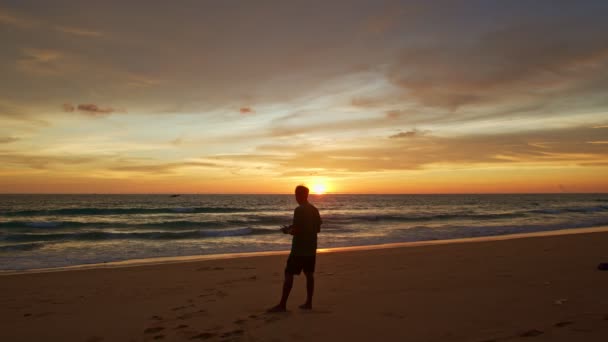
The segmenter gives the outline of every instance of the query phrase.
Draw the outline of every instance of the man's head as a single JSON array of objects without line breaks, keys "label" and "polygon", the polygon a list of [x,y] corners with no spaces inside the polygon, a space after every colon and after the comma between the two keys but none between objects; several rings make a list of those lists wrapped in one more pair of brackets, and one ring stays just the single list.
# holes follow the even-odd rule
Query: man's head
[{"label": "man's head", "polygon": [[309,189],[305,186],[303,185],[298,185],[295,189],[295,194],[296,200],[299,204],[303,204],[308,202]]}]

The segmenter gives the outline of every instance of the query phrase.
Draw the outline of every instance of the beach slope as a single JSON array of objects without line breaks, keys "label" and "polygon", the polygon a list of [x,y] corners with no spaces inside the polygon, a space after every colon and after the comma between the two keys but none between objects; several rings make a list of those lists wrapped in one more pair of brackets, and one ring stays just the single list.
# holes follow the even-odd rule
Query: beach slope
[{"label": "beach slope", "polygon": [[297,277],[286,314],[266,314],[264,310],[279,302],[285,255],[280,255],[148,265],[5,275],[0,276],[0,341],[194,341],[198,340],[221,341],[365,341],[381,339],[387,341],[605,341],[608,335],[608,272],[595,269],[599,262],[608,262],[608,232],[535,237],[514,239],[325,253],[318,255],[316,296],[313,311],[302,311],[296,308],[305,299],[305,280]]}]

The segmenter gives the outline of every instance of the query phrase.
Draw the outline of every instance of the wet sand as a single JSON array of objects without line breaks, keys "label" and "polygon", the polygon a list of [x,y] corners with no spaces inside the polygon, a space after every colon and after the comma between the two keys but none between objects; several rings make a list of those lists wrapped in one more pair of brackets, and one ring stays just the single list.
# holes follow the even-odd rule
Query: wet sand
[{"label": "wet sand", "polygon": [[598,262],[608,262],[608,231],[580,234],[530,237],[489,241],[471,241],[363,250],[345,250],[334,253],[323,253],[318,256],[314,307],[312,311],[302,311],[297,308],[305,299],[305,282],[303,277],[296,278],[286,313],[266,314],[264,310],[278,303],[286,255],[276,255],[141,265],[129,267],[97,268],[5,275],[0,275],[0,341],[215,341],[367,341],[371,340],[452,341],[605,341],[608,335],[608,271],[597,271]]}]

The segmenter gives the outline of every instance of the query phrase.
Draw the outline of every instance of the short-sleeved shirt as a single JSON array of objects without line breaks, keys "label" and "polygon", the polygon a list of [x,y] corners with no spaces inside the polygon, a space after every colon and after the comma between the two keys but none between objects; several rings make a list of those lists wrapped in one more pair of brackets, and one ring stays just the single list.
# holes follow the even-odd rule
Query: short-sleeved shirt
[{"label": "short-sleeved shirt", "polygon": [[298,256],[312,256],[316,255],[317,243],[317,233],[320,232],[321,220],[319,212],[316,207],[309,203],[305,203],[297,207],[294,211],[293,224],[296,228],[297,232],[293,237],[292,242],[291,255]]}]

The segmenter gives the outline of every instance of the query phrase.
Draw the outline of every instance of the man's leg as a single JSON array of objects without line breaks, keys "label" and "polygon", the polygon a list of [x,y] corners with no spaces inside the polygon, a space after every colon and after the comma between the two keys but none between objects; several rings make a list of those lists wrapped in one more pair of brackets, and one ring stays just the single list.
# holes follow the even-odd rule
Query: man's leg
[{"label": "man's leg", "polygon": [[283,290],[281,300],[279,305],[284,308],[286,308],[286,304],[291,290],[293,285],[293,278],[294,278],[293,274],[292,274],[285,272],[285,278],[283,286]]},{"label": "man's leg", "polygon": [[283,286],[282,295],[280,303],[276,306],[268,310],[270,312],[282,312],[286,311],[286,304],[291,290],[293,285],[293,274],[291,274],[287,272],[285,272],[285,277]]},{"label": "man's leg", "polygon": [[312,309],[312,300],[314,292],[314,272],[305,272],[306,279],[307,297],[306,302],[302,305],[299,307],[302,309]]}]

